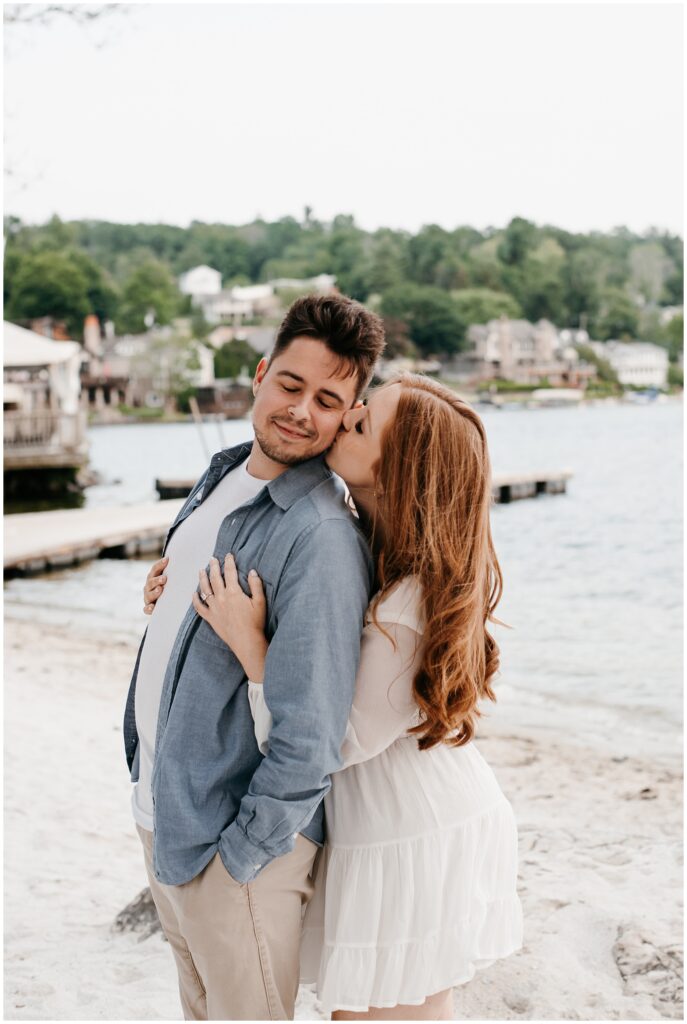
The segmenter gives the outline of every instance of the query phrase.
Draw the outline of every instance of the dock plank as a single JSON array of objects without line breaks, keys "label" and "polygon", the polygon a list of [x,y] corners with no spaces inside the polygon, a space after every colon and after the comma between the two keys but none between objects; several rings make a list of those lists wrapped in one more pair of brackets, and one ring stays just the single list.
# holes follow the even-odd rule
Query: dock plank
[{"label": "dock plank", "polygon": [[62,510],[11,515],[4,517],[4,570],[21,568],[31,571],[50,566],[62,566],[95,557],[104,550],[134,545],[142,551],[153,550],[162,543],[170,526],[183,503],[183,498],[164,501],[154,501],[127,506]]},{"label": "dock plank", "polygon": [[[550,494],[565,493],[567,481],[574,475],[571,469],[547,470],[493,474],[492,482],[492,492],[495,503],[504,503],[545,493]],[[167,500],[188,496],[196,480],[190,478],[158,478],[155,482],[156,489],[161,499]]]}]

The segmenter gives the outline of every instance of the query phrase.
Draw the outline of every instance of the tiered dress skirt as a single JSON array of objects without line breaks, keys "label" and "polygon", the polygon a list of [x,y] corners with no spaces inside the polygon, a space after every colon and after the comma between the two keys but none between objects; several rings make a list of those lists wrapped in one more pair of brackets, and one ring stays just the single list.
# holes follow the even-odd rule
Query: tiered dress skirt
[{"label": "tiered dress skirt", "polygon": [[316,984],[318,998],[325,1013],[335,1009],[357,1011],[400,1004],[420,1005],[427,996],[469,981],[476,972],[522,947],[522,907],[517,893],[518,841],[514,813],[493,772],[473,742],[461,747],[440,746],[420,752],[415,738],[405,735],[376,757],[335,775],[326,798],[327,841],[317,863],[314,895],[306,911],[301,956],[301,981]]}]

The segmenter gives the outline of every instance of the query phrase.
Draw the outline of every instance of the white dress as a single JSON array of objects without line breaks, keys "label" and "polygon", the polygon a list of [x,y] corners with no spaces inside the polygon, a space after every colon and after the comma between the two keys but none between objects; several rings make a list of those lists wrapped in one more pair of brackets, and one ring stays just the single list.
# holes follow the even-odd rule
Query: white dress
[{"label": "white dress", "polygon": [[[412,694],[412,681],[420,660],[423,628],[419,586],[412,577],[402,581],[377,609],[377,618],[398,644],[396,650],[368,615],[363,633],[355,698],[342,751],[345,769],[332,776],[332,788],[325,798],[327,840],[316,867],[315,892],[305,914],[301,956],[301,982],[314,984],[324,1012],[422,1004],[427,996],[469,981],[477,971],[522,947],[522,908],[517,894],[518,842],[514,813],[492,770],[472,742],[459,748],[440,745],[423,752],[406,730],[420,720]],[[261,684],[249,683],[249,694],[259,745],[266,750],[271,720]]]}]

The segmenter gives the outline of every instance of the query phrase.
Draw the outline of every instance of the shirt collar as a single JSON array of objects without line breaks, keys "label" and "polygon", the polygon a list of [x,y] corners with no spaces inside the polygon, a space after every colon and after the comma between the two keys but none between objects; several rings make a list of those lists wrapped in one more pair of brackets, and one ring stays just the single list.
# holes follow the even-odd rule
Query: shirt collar
[{"label": "shirt collar", "polygon": [[318,484],[332,476],[331,472],[326,465],[323,454],[292,466],[277,477],[267,483],[267,488],[273,501],[285,511],[299,499],[304,496]]},{"label": "shirt collar", "polygon": [[[299,499],[309,492],[315,485],[333,476],[325,462],[323,454],[292,466],[275,478],[266,482],[267,489],[273,502],[285,511]],[[246,460],[252,448],[252,442],[244,442],[231,448],[223,449],[211,458],[211,471],[216,470],[224,474]]]}]

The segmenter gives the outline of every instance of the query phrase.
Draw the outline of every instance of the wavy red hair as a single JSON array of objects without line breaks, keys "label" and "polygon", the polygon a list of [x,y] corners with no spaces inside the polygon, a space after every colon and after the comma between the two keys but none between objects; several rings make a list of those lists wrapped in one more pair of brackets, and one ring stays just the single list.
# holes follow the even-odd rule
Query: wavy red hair
[{"label": "wavy red hair", "polygon": [[377,470],[377,509],[372,526],[372,543],[376,556],[379,593],[371,608],[374,621],[376,603],[407,575],[415,575],[422,585],[425,625],[422,661],[414,680],[414,694],[424,721],[413,729],[422,750],[442,742],[459,747],[473,738],[480,699],[497,700],[490,683],[499,668],[499,647],[487,629],[487,621],[502,623],[492,615],[502,595],[503,579],[491,536],[490,509],[492,502],[491,467],[484,425],[474,409],[454,392],[430,378],[405,372],[382,386],[400,386],[401,392],[395,419],[382,437],[381,458]]}]

